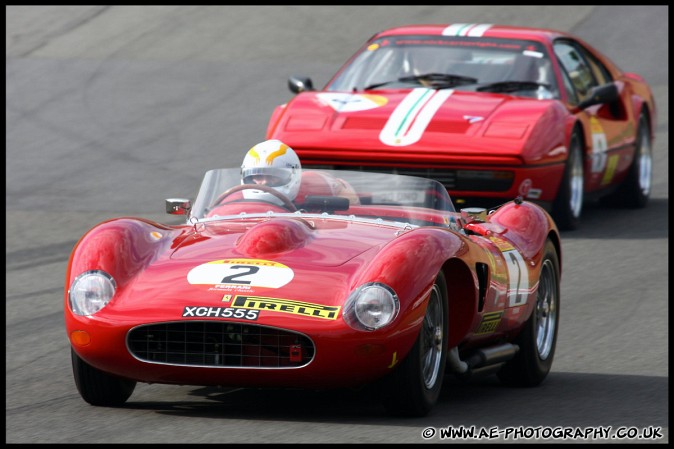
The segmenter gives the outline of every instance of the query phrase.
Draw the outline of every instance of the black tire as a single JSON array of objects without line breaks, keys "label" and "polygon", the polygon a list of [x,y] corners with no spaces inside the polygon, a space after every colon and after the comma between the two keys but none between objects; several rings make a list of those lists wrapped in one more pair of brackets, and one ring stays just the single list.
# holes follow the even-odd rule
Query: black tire
[{"label": "black tire", "polygon": [[504,384],[512,386],[529,387],[538,385],[546,378],[551,368],[555,351],[559,322],[560,300],[560,271],[558,254],[552,242],[549,239],[546,243],[544,257],[542,261],[535,307],[520,333],[514,342],[520,347],[516,356],[505,364],[499,371],[497,375]]},{"label": "black tire", "polygon": [[76,386],[82,398],[91,405],[113,407],[123,405],[132,394],[136,386],[136,382],[108,374],[93,367],[85,362],[71,348],[71,354],[73,373]]},{"label": "black tire", "polygon": [[582,142],[578,133],[574,132],[570,139],[569,148],[569,153],[563,176],[558,191],[557,195],[553,203],[552,215],[557,225],[560,230],[570,230],[577,229],[580,223],[580,220],[584,198],[584,166],[582,146]]},{"label": "black tire", "polygon": [[432,289],[421,330],[413,347],[408,355],[394,371],[382,381],[382,402],[390,414],[398,416],[420,417],[427,415],[437,402],[442,388],[447,355],[448,327],[448,303],[445,279],[443,274],[439,273]]},{"label": "black tire", "polygon": [[618,206],[632,208],[642,208],[646,206],[650,195],[652,183],[652,146],[649,122],[644,114],[640,118],[636,138],[636,146],[634,159],[630,168],[627,176],[615,192],[606,197],[602,198],[602,203],[612,206]]}]

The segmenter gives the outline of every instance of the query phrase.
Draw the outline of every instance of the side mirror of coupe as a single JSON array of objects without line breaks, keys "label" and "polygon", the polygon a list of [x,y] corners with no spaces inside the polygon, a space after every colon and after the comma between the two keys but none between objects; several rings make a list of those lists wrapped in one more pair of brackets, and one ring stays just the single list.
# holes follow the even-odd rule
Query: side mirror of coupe
[{"label": "side mirror of coupe", "polygon": [[613,83],[609,83],[593,88],[588,97],[578,105],[578,109],[582,110],[594,105],[611,103],[619,99],[619,94],[617,86]]}]

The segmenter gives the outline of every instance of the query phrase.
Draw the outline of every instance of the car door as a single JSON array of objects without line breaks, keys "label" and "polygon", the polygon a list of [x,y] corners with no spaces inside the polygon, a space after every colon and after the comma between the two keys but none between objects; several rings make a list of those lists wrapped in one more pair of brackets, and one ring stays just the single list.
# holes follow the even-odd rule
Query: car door
[{"label": "car door", "polygon": [[585,165],[585,190],[589,192],[605,187],[616,182],[629,167],[632,159],[634,137],[636,133],[633,115],[630,109],[629,94],[626,90],[624,83],[614,80],[609,71],[589,50],[576,41],[569,39],[560,39],[553,44],[555,54],[558,59],[564,79],[563,87],[566,91],[569,107],[575,107],[592,94],[592,90],[598,86],[614,82],[618,88],[620,97],[617,102],[595,105],[582,110],[576,114],[583,123],[585,130],[587,143]]}]

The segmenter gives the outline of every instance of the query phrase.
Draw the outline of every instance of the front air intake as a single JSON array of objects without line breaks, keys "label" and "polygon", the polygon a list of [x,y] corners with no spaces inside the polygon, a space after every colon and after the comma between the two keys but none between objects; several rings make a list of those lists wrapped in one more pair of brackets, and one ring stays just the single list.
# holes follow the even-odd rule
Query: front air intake
[{"label": "front air intake", "polygon": [[239,323],[212,321],[187,321],[144,325],[131,329],[126,337],[129,350],[134,357],[146,362],[176,365],[239,368],[294,368],[304,366],[311,362],[315,351],[313,343],[307,336],[297,333],[269,327]]}]

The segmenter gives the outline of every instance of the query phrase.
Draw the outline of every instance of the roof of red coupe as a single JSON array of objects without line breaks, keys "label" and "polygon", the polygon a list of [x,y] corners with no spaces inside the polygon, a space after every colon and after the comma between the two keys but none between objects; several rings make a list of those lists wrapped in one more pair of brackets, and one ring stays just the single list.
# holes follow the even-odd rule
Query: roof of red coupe
[{"label": "roof of red coupe", "polygon": [[549,41],[556,37],[566,35],[566,34],[560,31],[549,29],[490,24],[470,23],[456,23],[454,24],[430,24],[408,25],[386,29],[376,34],[376,37],[395,35],[416,35],[420,34],[437,35],[477,36],[507,38],[518,39],[532,39],[542,41]]}]

